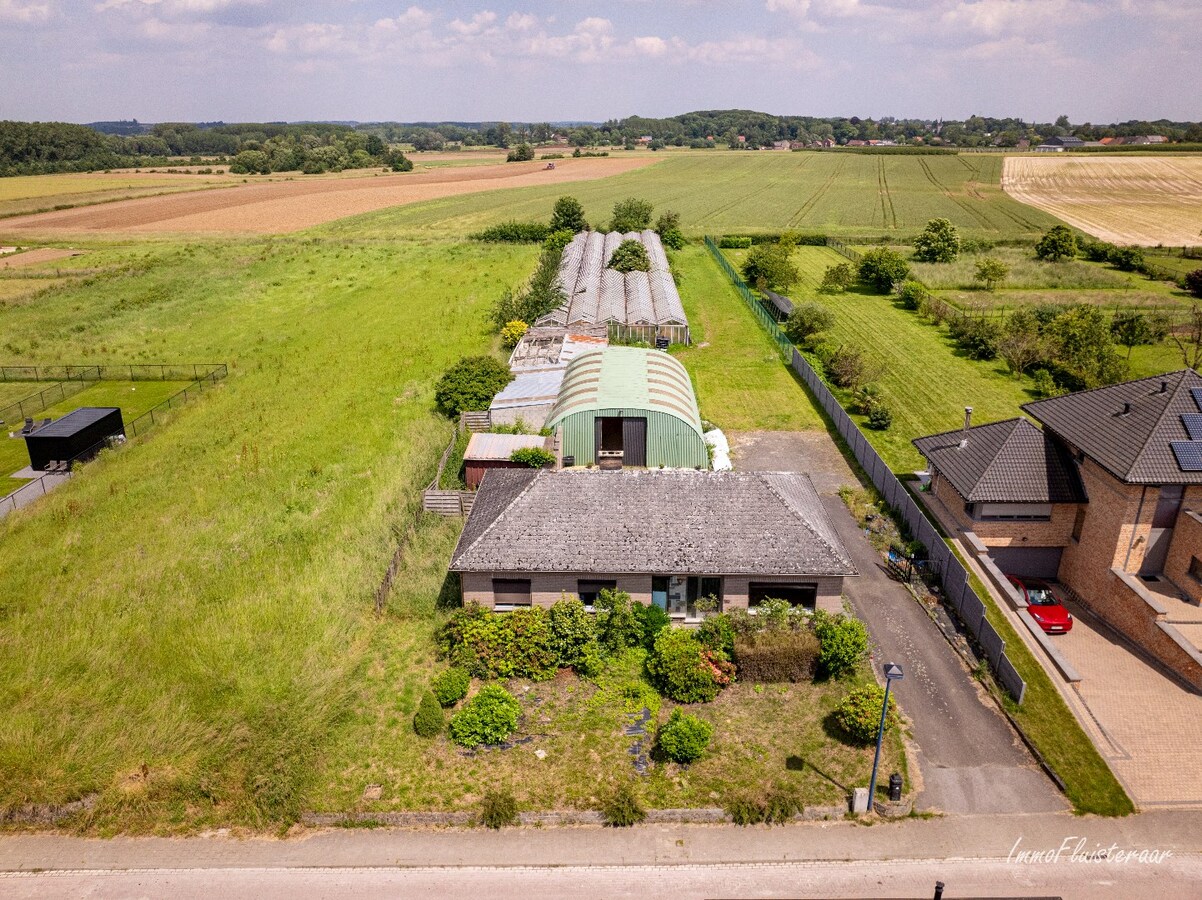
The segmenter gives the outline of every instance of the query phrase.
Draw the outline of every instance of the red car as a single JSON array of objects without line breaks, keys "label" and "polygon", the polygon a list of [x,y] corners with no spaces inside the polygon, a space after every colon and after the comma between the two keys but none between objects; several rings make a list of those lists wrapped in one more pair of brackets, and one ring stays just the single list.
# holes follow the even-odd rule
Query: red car
[{"label": "red car", "polygon": [[1073,617],[1055,596],[1047,583],[1037,579],[1027,578],[1023,579],[1009,574],[1008,579],[1023,595],[1027,602],[1027,611],[1045,633],[1052,634],[1066,633],[1072,629]]}]

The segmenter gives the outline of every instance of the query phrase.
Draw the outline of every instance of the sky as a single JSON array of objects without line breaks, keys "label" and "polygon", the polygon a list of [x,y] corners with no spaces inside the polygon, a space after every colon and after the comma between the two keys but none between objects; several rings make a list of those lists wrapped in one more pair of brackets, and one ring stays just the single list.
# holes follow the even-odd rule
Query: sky
[{"label": "sky", "polygon": [[1147,119],[1202,120],[1202,0],[576,0],[0,0],[0,119],[86,121],[136,118],[141,121],[355,120],[360,121],[601,121],[633,115],[660,117],[701,109],[744,108],[786,115],[963,118],[973,114],[1050,121],[1064,113],[1075,123]]}]

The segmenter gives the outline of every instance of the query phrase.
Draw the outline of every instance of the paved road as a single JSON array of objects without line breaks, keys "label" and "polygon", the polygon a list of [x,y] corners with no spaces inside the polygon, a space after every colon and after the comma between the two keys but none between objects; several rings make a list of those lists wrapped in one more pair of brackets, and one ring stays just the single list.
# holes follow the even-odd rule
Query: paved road
[{"label": "paved road", "polygon": [[893,662],[901,665],[906,676],[897,688],[898,701],[912,722],[923,784],[915,808],[960,813],[1005,813],[1067,810],[1068,804],[1040,769],[990,699],[982,691],[931,619],[905,588],[884,573],[879,558],[836,493],[841,484],[856,484],[854,476],[827,433],[804,434],[768,433],[735,436],[737,466],[747,469],[809,472],[832,519],[861,575],[845,581],[845,590],[857,615],[867,624],[874,646],[874,664]]}]

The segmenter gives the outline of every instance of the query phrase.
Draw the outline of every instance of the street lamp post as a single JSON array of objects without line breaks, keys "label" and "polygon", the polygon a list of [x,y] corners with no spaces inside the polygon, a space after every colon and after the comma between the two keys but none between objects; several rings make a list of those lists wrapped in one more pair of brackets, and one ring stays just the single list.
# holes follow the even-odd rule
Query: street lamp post
[{"label": "street lamp post", "polygon": [[891,685],[894,680],[900,680],[904,677],[901,667],[894,663],[886,663],[883,667],[883,672],[886,679],[886,687],[879,725],[874,761],[869,789],[869,811],[873,809],[879,761],[889,701]]}]

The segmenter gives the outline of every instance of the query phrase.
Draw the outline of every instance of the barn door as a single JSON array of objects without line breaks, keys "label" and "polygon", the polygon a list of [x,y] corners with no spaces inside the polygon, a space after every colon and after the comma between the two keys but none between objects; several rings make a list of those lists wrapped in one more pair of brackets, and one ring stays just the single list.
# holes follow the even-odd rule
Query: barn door
[{"label": "barn door", "polygon": [[622,421],[624,458],[624,466],[646,467],[647,463],[647,419],[643,417],[624,417]]},{"label": "barn door", "polygon": [[603,442],[603,419],[599,417],[594,418],[595,428],[595,435],[593,459],[594,464],[600,465],[600,458]]}]

